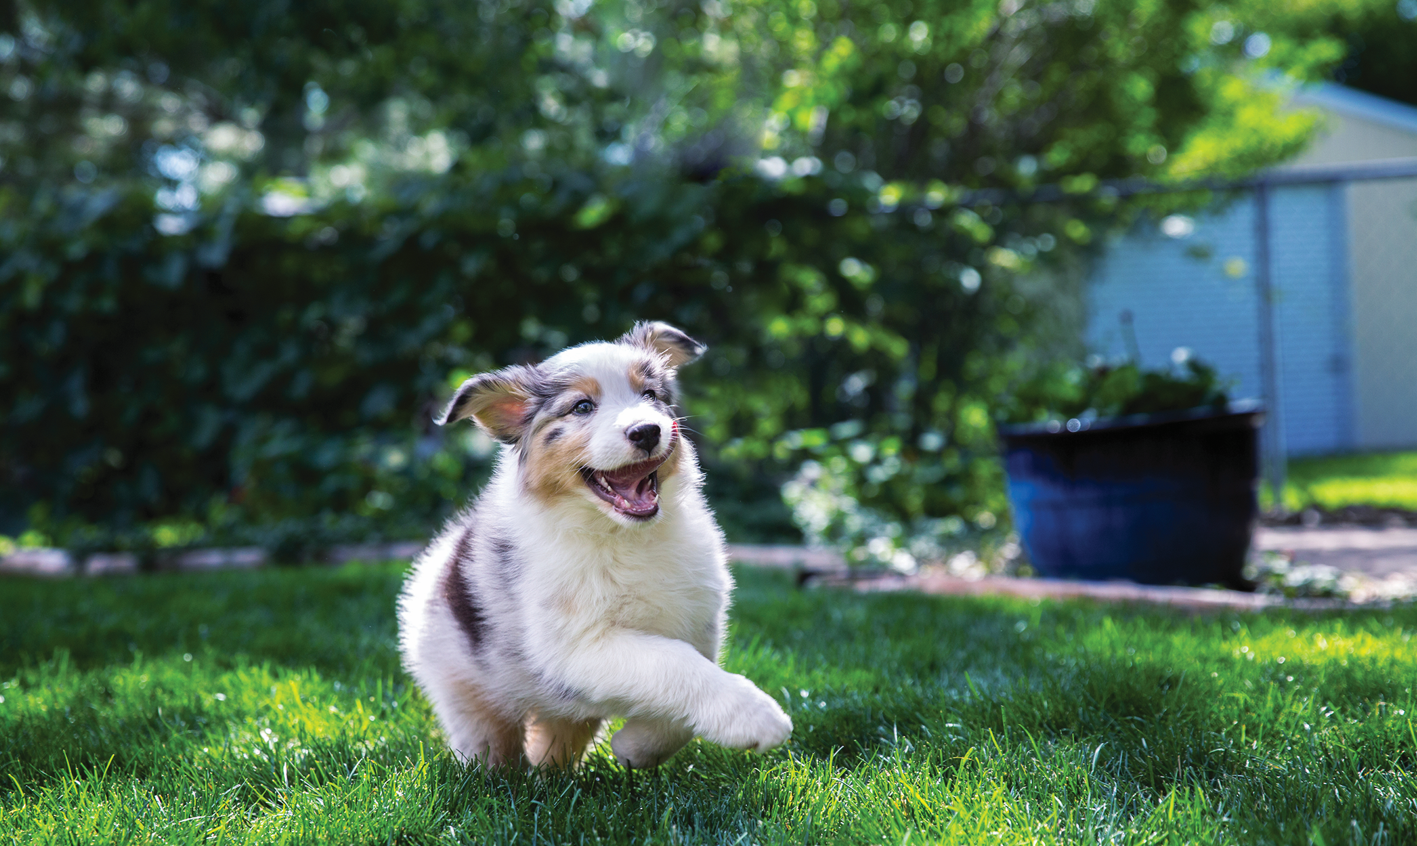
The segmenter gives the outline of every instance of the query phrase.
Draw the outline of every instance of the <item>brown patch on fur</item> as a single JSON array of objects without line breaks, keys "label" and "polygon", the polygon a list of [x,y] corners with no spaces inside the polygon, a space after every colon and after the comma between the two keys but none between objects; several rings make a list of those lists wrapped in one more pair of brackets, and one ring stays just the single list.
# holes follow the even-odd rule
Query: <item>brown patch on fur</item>
[{"label": "brown patch on fur", "polygon": [[649,362],[641,360],[631,365],[627,374],[629,383],[636,394],[641,393],[652,385],[653,373],[653,367]]},{"label": "brown patch on fur", "polygon": [[[526,444],[524,478],[528,491],[543,501],[549,501],[572,492],[584,484],[579,471],[592,433],[590,429],[562,419],[547,420],[542,428],[551,427],[559,433],[554,437],[543,437],[540,427]],[[562,394],[598,399],[602,392],[598,380],[583,375],[571,382]]]},{"label": "brown patch on fur", "polygon": [[598,398],[601,394],[601,388],[598,381],[595,378],[587,376],[581,376],[570,383],[565,393],[578,393],[594,400]]},{"label": "brown patch on fur", "polygon": [[527,450],[524,471],[524,478],[528,491],[542,500],[550,500],[573,491],[585,484],[579,471],[586,453],[592,432],[588,428],[568,429],[548,445],[543,438]]},{"label": "brown patch on fur", "polygon": [[583,757],[601,724],[601,720],[573,721],[537,716],[526,726],[526,755],[532,765],[560,768],[575,766]]},{"label": "brown patch on fur", "polygon": [[470,557],[469,549],[473,531],[468,527],[458,539],[453,555],[447,566],[442,585],[442,595],[459,626],[463,631],[473,652],[481,651],[488,632],[488,621],[476,595],[467,580],[462,566]]}]

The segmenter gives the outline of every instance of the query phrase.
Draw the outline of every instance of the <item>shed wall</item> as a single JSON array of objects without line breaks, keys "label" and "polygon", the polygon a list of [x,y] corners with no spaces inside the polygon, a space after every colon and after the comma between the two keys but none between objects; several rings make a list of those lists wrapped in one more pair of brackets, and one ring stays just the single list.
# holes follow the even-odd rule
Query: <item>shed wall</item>
[{"label": "shed wall", "polygon": [[[1112,359],[1127,356],[1127,341],[1118,315],[1131,311],[1143,365],[1166,366],[1174,349],[1184,346],[1234,380],[1233,397],[1262,396],[1258,331],[1260,315],[1255,275],[1255,201],[1247,194],[1196,218],[1194,232],[1183,238],[1166,237],[1154,222],[1141,224],[1111,245],[1095,270],[1088,298],[1088,341],[1090,348]],[[1355,446],[1345,251],[1342,236],[1345,218],[1341,198],[1328,186],[1284,186],[1271,190],[1271,250],[1281,418],[1286,453],[1297,454],[1340,451]]]},{"label": "shed wall", "polygon": [[1364,449],[1391,449],[1417,447],[1417,179],[1352,184],[1348,188],[1347,234],[1352,247],[1351,266],[1351,294],[1353,311],[1357,444]]}]

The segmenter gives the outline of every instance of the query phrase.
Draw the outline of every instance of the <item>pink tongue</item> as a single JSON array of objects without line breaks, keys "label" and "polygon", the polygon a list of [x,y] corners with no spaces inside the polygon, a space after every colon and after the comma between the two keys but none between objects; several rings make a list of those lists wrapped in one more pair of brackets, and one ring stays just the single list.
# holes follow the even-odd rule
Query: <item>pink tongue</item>
[{"label": "pink tongue", "polygon": [[647,505],[653,502],[653,493],[650,482],[649,474],[643,473],[640,468],[632,466],[618,471],[603,471],[602,476],[614,490],[618,494],[633,505]]}]

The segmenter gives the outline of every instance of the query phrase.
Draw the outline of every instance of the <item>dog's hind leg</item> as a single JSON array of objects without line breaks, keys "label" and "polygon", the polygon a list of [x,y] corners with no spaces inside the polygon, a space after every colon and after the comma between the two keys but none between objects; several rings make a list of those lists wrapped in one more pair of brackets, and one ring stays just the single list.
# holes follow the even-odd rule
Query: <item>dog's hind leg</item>
[{"label": "dog's hind leg", "polygon": [[641,769],[655,767],[667,760],[694,737],[693,730],[675,721],[644,718],[630,718],[611,739],[611,747],[617,759],[624,767]]},{"label": "dog's hind leg", "polygon": [[434,708],[444,729],[449,746],[457,758],[464,763],[478,761],[489,767],[517,764],[524,760],[524,731],[520,719],[502,714],[486,702],[481,692],[469,685],[459,685],[458,695],[439,700],[432,697]]},{"label": "dog's hind leg", "polygon": [[532,765],[559,768],[573,766],[579,762],[602,722],[597,719],[584,721],[566,720],[547,717],[536,717],[527,725],[526,742],[527,757]]},{"label": "dog's hind leg", "polygon": [[522,726],[514,721],[480,719],[460,719],[456,726],[451,725],[447,727],[449,747],[462,762],[479,761],[490,768],[519,763],[524,759]]}]

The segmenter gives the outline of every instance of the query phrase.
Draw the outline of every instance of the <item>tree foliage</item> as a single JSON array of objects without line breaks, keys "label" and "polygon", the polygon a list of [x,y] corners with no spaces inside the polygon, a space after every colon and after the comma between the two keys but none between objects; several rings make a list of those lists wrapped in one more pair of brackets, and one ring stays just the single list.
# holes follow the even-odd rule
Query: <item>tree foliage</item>
[{"label": "tree foliage", "polygon": [[[0,25],[0,341],[0,511],[50,527],[352,516],[377,525],[424,525],[464,494],[466,475],[486,466],[485,443],[430,430],[427,411],[467,372],[545,355],[566,343],[617,334],[639,317],[673,320],[710,343],[710,357],[690,379],[689,411],[715,466],[719,508],[746,533],[770,534],[779,481],[808,456],[848,483],[852,496],[897,524],[950,518],[991,525],[1003,505],[992,435],[993,411],[1014,384],[1075,345],[1079,278],[1101,231],[1138,210],[1102,188],[1104,179],[1246,172],[1297,152],[1313,125],[1309,115],[1282,112],[1268,72],[1308,79],[1343,54],[1337,42],[1290,39],[1277,27],[1263,56],[1214,31],[1233,12],[1201,0],[1005,2],[786,0],[609,2],[518,0],[223,4],[204,0],[33,0],[9,7]],[[1040,183],[1062,184],[1064,201],[1027,202]]]}]

